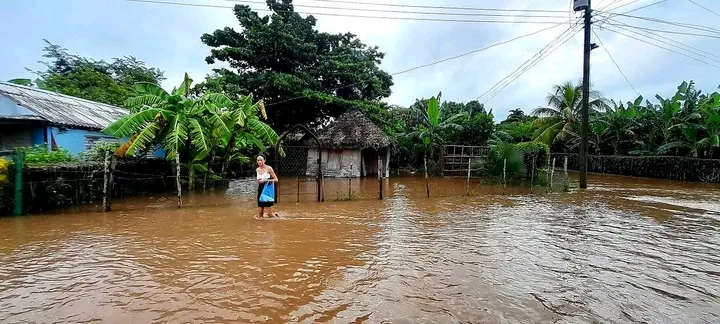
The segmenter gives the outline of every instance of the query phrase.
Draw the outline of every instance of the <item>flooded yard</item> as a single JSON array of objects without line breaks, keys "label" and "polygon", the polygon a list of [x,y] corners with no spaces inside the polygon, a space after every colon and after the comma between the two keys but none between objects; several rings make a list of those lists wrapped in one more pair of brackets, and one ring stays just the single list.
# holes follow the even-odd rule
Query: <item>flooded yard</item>
[{"label": "flooded yard", "polygon": [[329,181],[324,203],[315,203],[304,187],[298,204],[292,188],[284,189],[278,209],[283,217],[278,220],[254,220],[255,183],[234,183],[228,191],[187,196],[184,209],[177,209],[172,194],[115,201],[111,214],[94,210],[0,219],[0,323],[318,323],[649,323],[720,323],[720,191],[715,186],[608,176],[591,176],[588,191],[546,194],[544,190],[510,187],[503,196],[500,186],[476,186],[472,197],[465,196],[464,180],[432,180],[431,198],[426,198],[423,178],[391,178],[386,181],[386,199],[377,201],[377,180],[353,181],[356,200],[341,201],[348,191],[347,180]]}]

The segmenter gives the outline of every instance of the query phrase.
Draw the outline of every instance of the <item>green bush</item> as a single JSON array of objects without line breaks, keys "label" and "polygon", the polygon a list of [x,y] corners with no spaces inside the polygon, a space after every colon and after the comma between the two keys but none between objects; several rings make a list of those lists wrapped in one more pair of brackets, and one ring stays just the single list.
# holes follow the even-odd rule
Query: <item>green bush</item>
[{"label": "green bush", "polygon": [[[515,144],[520,153],[523,157],[523,161],[525,169],[529,173],[530,173],[534,165],[535,170],[542,169],[548,165],[548,160],[550,156],[550,149],[548,145],[544,143],[535,141],[527,142]],[[529,178],[530,174],[526,174],[524,175]]]},{"label": "green bush", "polygon": [[514,144],[503,143],[493,147],[490,152],[486,160],[475,167],[481,175],[493,177],[498,179],[502,179],[504,174],[507,180],[510,181],[516,180],[521,178],[525,172],[522,154]]},{"label": "green bush", "polygon": [[78,161],[67,149],[58,148],[48,151],[44,144],[39,144],[28,147],[19,148],[18,151],[22,151],[25,152],[25,163],[29,165],[36,165],[51,164]]},{"label": "green bush", "polygon": [[104,161],[106,152],[110,152],[114,154],[114,153],[123,143],[115,142],[101,141],[93,146],[90,150],[88,150],[83,153],[83,159],[87,161]]}]

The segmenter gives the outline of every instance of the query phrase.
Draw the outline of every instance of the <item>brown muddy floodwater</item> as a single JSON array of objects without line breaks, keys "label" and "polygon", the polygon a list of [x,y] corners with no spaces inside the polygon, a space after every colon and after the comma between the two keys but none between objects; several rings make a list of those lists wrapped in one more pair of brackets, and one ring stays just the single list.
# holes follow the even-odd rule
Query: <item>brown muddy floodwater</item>
[{"label": "brown muddy floodwater", "polygon": [[664,181],[591,176],[589,191],[530,195],[527,188],[509,188],[505,196],[497,186],[476,187],[474,197],[463,197],[464,181],[433,180],[431,194],[444,197],[425,198],[424,181],[418,178],[392,178],[386,182],[389,198],[378,202],[376,181],[354,182],[356,201],[338,201],[348,189],[347,180],[328,183],[325,203],[316,203],[302,191],[304,202],[295,203],[296,190],[285,183],[279,209],[284,218],[270,221],[254,220],[254,182],[234,182],[228,191],[185,197],[187,207],[177,210],[171,194],[116,201],[112,213],[73,212],[0,219],[0,323],[316,323],[720,323],[720,192],[717,187]]}]

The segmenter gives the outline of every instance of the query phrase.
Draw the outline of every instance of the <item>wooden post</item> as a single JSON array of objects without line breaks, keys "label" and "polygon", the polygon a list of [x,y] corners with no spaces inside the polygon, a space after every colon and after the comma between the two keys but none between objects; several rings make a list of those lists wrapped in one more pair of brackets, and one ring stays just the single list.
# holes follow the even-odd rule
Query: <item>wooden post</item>
[{"label": "wooden post", "polygon": [[424,157],[424,168],[425,184],[427,197],[430,198],[430,192],[428,180],[427,160],[427,157]]},{"label": "wooden post", "polygon": [[14,193],[14,216],[21,216],[23,213],[23,189],[24,185],[23,180],[23,173],[25,157],[25,151],[16,151],[13,157],[15,170]]},{"label": "wooden post", "polygon": [[564,173],[563,177],[564,185],[564,190],[568,190],[569,187],[568,182],[568,176],[567,169],[568,161],[568,157],[567,154],[564,158]]},{"label": "wooden post", "polygon": [[385,178],[389,178],[389,168],[390,153],[390,149],[388,146],[386,149],[385,170]]},{"label": "wooden post", "polygon": [[530,189],[530,193],[533,193],[534,187],[534,173],[536,166],[536,156],[533,156],[531,170]]},{"label": "wooden post", "polygon": [[471,166],[472,158],[469,158],[468,164],[467,179],[467,185],[466,183],[467,189],[467,196],[470,196],[470,182],[471,170]]},{"label": "wooden post", "polygon": [[111,176],[112,178],[111,169],[111,157],[112,153],[110,151],[106,151],[104,163],[104,171],[103,194],[103,209],[105,213],[111,211],[112,190],[111,185]]},{"label": "wooden post", "polygon": [[507,159],[504,159],[503,166],[503,194],[505,193],[506,187],[506,169]]},{"label": "wooden post", "polygon": [[[299,204],[300,200],[300,175],[298,175],[297,178],[297,201]],[[276,197],[277,197],[277,192],[275,193]]]},{"label": "wooden post", "polygon": [[177,190],[178,208],[182,207],[182,197],[181,178],[180,180],[181,173],[181,169],[180,162],[179,153],[180,152],[176,153],[175,161],[176,169],[176,180]]},{"label": "wooden post", "polygon": [[378,199],[381,200],[383,199],[383,189],[382,170],[382,162],[378,153],[378,165],[377,169],[378,181]]},{"label": "wooden post", "polygon": [[553,186],[554,174],[554,170],[556,162],[556,158],[553,158],[552,160],[552,164],[550,170],[550,176],[549,187],[549,191],[552,192]]},{"label": "wooden post", "polygon": [[348,200],[351,200],[352,194],[352,180],[353,172],[352,174],[353,166],[351,163],[350,168],[350,174],[348,178],[348,186],[349,184],[348,191]]}]

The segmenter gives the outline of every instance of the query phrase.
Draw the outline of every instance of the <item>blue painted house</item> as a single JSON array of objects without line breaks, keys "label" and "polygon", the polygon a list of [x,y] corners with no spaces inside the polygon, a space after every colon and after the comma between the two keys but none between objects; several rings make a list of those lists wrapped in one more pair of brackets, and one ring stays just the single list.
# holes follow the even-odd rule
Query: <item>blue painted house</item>
[{"label": "blue painted house", "polygon": [[[99,132],[104,128],[127,114],[127,109],[30,87],[23,86],[5,82],[0,82],[0,151],[8,151],[18,147],[25,147],[39,144],[51,149],[54,145],[70,151],[73,155],[77,155],[93,147],[98,141],[122,141],[114,137]],[[155,152],[154,157],[164,157],[164,151],[160,150]]]}]

